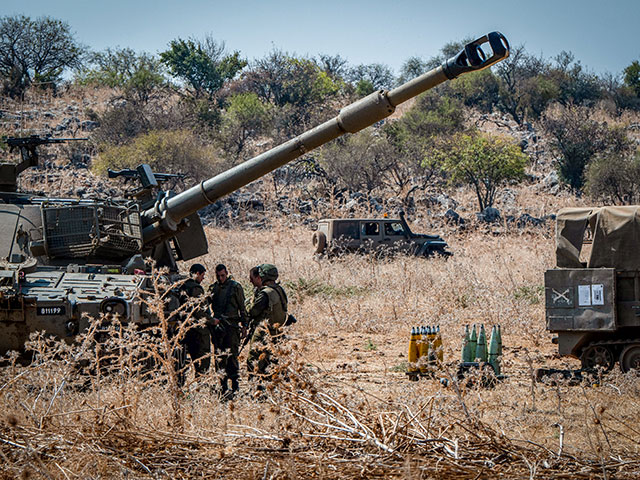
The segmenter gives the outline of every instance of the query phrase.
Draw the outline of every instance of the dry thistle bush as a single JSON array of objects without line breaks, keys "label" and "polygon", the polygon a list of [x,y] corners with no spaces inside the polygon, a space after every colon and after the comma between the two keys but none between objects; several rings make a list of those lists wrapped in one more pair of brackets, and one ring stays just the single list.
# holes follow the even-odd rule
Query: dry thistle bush
[{"label": "dry thistle bush", "polygon": [[[552,247],[546,232],[489,236],[472,232],[450,241],[454,255],[450,260],[348,255],[328,260],[313,258],[308,230],[239,231],[208,228],[211,252],[201,260],[209,268],[222,261],[250,293],[247,272],[254,265],[268,261],[277,265],[299,322],[286,330],[287,339],[271,347],[278,358],[265,389],[255,398],[251,381],[241,383],[241,394],[232,402],[222,402],[207,385],[218,385],[214,372],[196,382],[187,363],[184,386],[178,380],[174,355],[181,333],[197,323],[190,315],[196,304],[182,306],[184,322],[169,336],[171,317],[163,305],[172,287],[157,275],[142,301],[159,318],[159,326],[145,330],[99,318],[73,345],[34,334],[29,346],[35,353],[30,364],[22,366],[13,355],[0,372],[2,474],[8,478],[191,478],[195,477],[274,478],[569,478],[637,478],[640,471],[640,429],[638,425],[640,381],[632,374],[613,373],[574,385],[560,379],[545,385],[533,382],[533,369],[544,365],[576,367],[576,363],[557,358],[544,325],[542,272],[552,264]],[[482,388],[480,382],[458,382],[456,374],[464,323],[502,324],[504,346],[503,371],[508,377],[492,389]],[[440,324],[445,350],[445,364],[434,378],[410,383],[404,372],[410,326]]]}]

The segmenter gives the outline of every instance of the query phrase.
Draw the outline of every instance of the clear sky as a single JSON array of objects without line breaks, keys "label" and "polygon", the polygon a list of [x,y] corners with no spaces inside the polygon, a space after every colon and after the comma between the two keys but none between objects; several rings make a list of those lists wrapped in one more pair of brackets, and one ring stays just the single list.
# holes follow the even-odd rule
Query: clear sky
[{"label": "clear sky", "polygon": [[528,52],[550,59],[562,51],[571,51],[591,72],[618,74],[634,60],[639,59],[638,25],[640,21],[640,0],[513,0],[509,1],[429,0],[314,0],[181,0],[0,0],[0,15],[22,14],[33,17],[47,15],[68,22],[79,41],[96,50],[118,46],[153,53],[165,50],[172,38],[201,38],[208,34],[225,43],[229,51],[239,50],[248,60],[263,57],[275,47],[297,55],[339,54],[351,64],[384,63],[396,72],[409,56],[432,57],[445,43],[471,36],[475,38],[494,30],[501,31],[513,45],[524,44]]}]

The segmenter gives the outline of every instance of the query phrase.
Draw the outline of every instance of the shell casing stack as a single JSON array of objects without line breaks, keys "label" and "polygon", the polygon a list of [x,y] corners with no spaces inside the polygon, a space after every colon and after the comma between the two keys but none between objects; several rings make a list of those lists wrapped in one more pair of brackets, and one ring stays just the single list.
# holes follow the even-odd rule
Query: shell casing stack
[{"label": "shell casing stack", "polygon": [[478,336],[477,341],[475,356],[475,361],[480,362],[487,362],[487,339],[485,331],[484,325],[481,325],[480,332]]},{"label": "shell casing stack", "polygon": [[491,332],[491,336],[489,344],[488,353],[488,362],[493,368],[496,375],[500,375],[500,352],[499,329],[498,327],[494,325]]},{"label": "shell casing stack", "polygon": [[418,368],[417,364],[419,357],[419,347],[418,342],[420,339],[420,334],[418,328],[414,327],[411,331],[411,335],[409,344],[408,355],[408,367],[407,369],[408,373],[413,373],[418,372],[419,368]]},{"label": "shell casing stack", "polygon": [[463,340],[461,356],[461,361],[464,363],[471,362],[472,360],[469,325],[465,325],[465,330]]},{"label": "shell casing stack", "polygon": [[484,325],[480,325],[479,333],[478,335],[475,323],[470,330],[468,325],[465,326],[464,337],[463,337],[461,358],[463,363],[487,363],[491,365],[494,371],[497,376],[501,375],[501,369],[500,364],[502,353],[502,348],[501,329],[500,325],[493,325],[490,338],[488,342]]},{"label": "shell casing stack", "polygon": [[421,373],[427,373],[428,367],[426,360],[428,358],[429,354],[430,347],[429,338],[427,327],[423,326],[420,329],[421,338],[419,344],[418,355],[420,370]]},{"label": "shell casing stack", "polygon": [[469,361],[473,362],[474,361],[476,357],[477,341],[477,333],[476,326],[477,325],[473,324],[470,335],[469,342]]},{"label": "shell casing stack", "polygon": [[444,354],[442,343],[442,338],[440,334],[440,328],[438,324],[435,328],[433,348],[435,352],[436,356],[436,363],[441,364],[443,363],[443,352]]},{"label": "shell casing stack", "polygon": [[407,371],[409,373],[414,373],[419,372],[423,374],[427,373],[434,367],[443,363],[443,355],[442,340],[439,326],[422,326],[411,328],[411,337],[409,347],[408,361],[409,365]]}]

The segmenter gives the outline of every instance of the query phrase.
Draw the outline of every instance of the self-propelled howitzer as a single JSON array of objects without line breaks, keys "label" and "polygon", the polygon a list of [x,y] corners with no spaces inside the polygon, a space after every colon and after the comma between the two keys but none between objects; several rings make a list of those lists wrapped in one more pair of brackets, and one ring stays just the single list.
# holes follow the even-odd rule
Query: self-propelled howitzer
[{"label": "self-propelled howitzer", "polygon": [[31,332],[43,330],[58,337],[71,339],[87,327],[90,317],[96,318],[101,314],[119,314],[122,320],[142,324],[154,324],[157,320],[140,301],[140,292],[150,287],[147,258],[153,259],[158,266],[177,272],[177,261],[193,259],[207,252],[207,241],[197,212],[201,208],[265,175],[292,160],[346,133],[355,133],[391,115],[398,105],[441,83],[467,73],[484,69],[507,57],[509,52],[507,40],[499,32],[492,32],[465,46],[463,50],[440,66],[390,91],[378,91],[342,109],[338,116],[269,151],[178,194],[160,189],[160,183],[171,178],[169,174],[154,174],[147,164],[134,169],[110,173],[110,177],[136,178],[141,184],[128,198],[95,200],[51,198],[16,192],[16,177],[26,168],[37,165],[36,146],[57,141],[33,137],[12,140],[13,146],[20,149],[23,160],[19,165],[0,163],[0,266],[0,355],[12,350],[21,351]]}]

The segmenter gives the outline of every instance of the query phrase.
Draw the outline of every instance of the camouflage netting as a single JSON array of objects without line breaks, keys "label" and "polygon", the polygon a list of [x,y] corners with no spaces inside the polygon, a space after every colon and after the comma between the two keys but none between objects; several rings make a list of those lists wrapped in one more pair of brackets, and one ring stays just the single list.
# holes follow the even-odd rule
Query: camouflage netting
[{"label": "camouflage netting", "polygon": [[[637,251],[640,246],[640,206],[619,206],[615,207],[569,208],[561,209],[557,216],[556,241],[556,250],[557,266],[563,268],[597,268],[606,267],[624,270],[640,270],[640,256]],[[585,231],[587,226],[591,229],[593,240],[591,254],[586,265],[580,261],[580,253]]]}]

